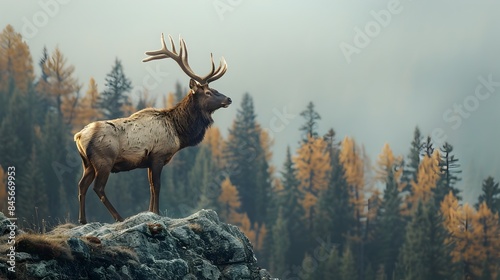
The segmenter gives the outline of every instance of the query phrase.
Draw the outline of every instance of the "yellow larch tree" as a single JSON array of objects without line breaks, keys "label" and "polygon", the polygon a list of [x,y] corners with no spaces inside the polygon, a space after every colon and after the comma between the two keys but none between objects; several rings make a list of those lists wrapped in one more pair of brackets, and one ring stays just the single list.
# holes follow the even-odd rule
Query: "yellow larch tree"
[{"label": "yellow larch tree", "polygon": [[94,78],[90,78],[87,91],[83,97],[79,100],[78,105],[76,111],[76,116],[73,120],[72,126],[73,128],[73,132],[76,132],[83,128],[86,125],[94,121],[102,119],[103,115],[97,107],[97,104],[99,96],[98,87],[96,82]]},{"label": "yellow larch tree", "polygon": [[441,213],[444,219],[443,224],[448,232],[448,236],[445,240],[446,245],[452,248],[451,255],[453,263],[459,264],[462,268],[464,276],[469,277],[480,275],[482,270],[481,268],[483,256],[475,236],[477,221],[477,214],[469,204],[459,205],[457,198],[450,192],[443,200],[440,207]]},{"label": "yellow larch tree", "polygon": [[411,212],[417,207],[419,200],[425,203],[431,199],[433,195],[433,191],[436,187],[437,184],[440,177],[440,169],[439,162],[440,158],[439,151],[435,150],[431,156],[425,155],[419,165],[417,173],[417,182],[413,181],[410,182],[411,188],[411,193],[406,199],[406,203],[405,207],[408,210],[404,212],[408,214]]},{"label": "yellow larch tree", "polygon": [[24,42],[20,33],[17,33],[11,25],[7,25],[0,34],[0,91],[6,92],[9,91],[13,83],[22,94],[26,94],[30,86],[34,79],[34,75],[32,57],[28,45]]},{"label": "yellow larch tree", "polygon": [[485,279],[489,277],[492,279],[497,279],[498,273],[500,269],[500,232],[499,217],[498,213],[493,213],[488,207],[484,201],[479,207],[476,217],[474,220],[473,233],[474,240],[476,244],[475,248],[478,250],[479,254],[478,262],[476,266],[482,270],[480,275]]},{"label": "yellow larch tree", "polygon": [[357,148],[355,141],[351,138],[345,137],[341,144],[341,148],[339,156],[339,160],[344,169],[346,182],[348,183],[349,189],[350,202],[353,207],[355,219],[357,223],[357,234],[360,234],[361,229],[359,224],[365,215],[365,202],[364,195],[365,191],[364,188],[365,184],[364,173],[365,168],[363,159],[364,157],[358,146]]},{"label": "yellow larch tree", "polygon": [[203,142],[203,144],[209,145],[212,157],[212,158],[216,164],[217,167],[222,168],[224,164],[224,158],[223,153],[225,146],[225,142],[218,127],[214,126],[211,126],[206,132]]},{"label": "yellow larch tree", "polygon": [[269,164],[268,173],[270,174],[271,178],[276,170],[275,166],[271,164],[272,158],[272,147],[274,144],[274,140],[265,129],[262,128],[260,124],[257,124],[256,128],[258,131],[260,135],[259,134],[260,145],[262,148],[264,152],[264,156],[266,160]]},{"label": "yellow larch tree", "polygon": [[170,109],[174,107],[176,104],[175,96],[173,92],[169,92],[167,95],[166,100],[164,100],[164,106],[166,109]]},{"label": "yellow larch tree", "polygon": [[75,112],[78,102],[78,92],[80,88],[77,81],[73,76],[74,72],[74,67],[71,65],[67,65],[67,61],[66,59],[58,47],[57,46],[51,56],[46,59],[42,66],[43,74],[46,78],[41,80],[38,84],[38,89],[52,104],[63,118],[66,124],[71,124],[75,116]]},{"label": "yellow larch tree", "polygon": [[221,192],[218,198],[220,205],[220,217],[225,221],[229,223],[233,223],[238,222],[239,218],[238,211],[241,205],[241,204],[237,188],[232,184],[229,178],[226,178],[221,184]]},{"label": "yellow larch tree", "polygon": [[318,200],[318,196],[321,191],[327,188],[328,184],[331,167],[330,164],[330,157],[327,148],[327,142],[321,138],[317,138],[309,136],[308,137],[307,141],[298,148],[297,155],[293,158],[297,172],[297,179],[299,183],[299,189],[303,194],[303,199],[301,203],[305,211],[305,218],[308,224],[309,228],[312,228],[312,223],[316,205]]}]

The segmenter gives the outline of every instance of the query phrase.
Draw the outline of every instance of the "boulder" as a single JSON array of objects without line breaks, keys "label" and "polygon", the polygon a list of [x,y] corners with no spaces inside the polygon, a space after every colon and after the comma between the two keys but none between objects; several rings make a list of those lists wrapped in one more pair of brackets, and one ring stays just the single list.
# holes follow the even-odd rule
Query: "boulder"
[{"label": "boulder", "polygon": [[[9,266],[4,253],[0,265],[0,279],[149,279],[257,279],[261,280],[272,279],[267,271],[259,267],[249,240],[237,227],[221,222],[213,210],[201,210],[188,217],[176,220],[149,212],[140,213],[121,222],[111,224],[99,223],[91,223],[79,226],[69,225],[62,225],[47,234],[35,234],[18,231],[16,238],[16,254],[15,275],[8,271]],[[0,230],[7,225],[6,217],[0,213]],[[5,241],[8,231],[4,230],[0,238]],[[3,245],[2,251],[9,249]]]}]

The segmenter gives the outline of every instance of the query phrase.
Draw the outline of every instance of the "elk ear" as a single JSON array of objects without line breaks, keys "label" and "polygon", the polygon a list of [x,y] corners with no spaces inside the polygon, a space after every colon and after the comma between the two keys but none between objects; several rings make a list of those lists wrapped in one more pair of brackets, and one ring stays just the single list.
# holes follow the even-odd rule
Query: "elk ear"
[{"label": "elk ear", "polygon": [[189,86],[191,90],[191,92],[194,94],[195,93],[197,88],[200,86],[201,86],[201,84],[193,79],[190,79]]}]

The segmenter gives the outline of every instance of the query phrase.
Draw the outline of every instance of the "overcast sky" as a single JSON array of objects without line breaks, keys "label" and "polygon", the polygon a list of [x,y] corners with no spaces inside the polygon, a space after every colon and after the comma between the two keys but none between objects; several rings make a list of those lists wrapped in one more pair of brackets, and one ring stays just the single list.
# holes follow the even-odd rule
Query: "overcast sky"
[{"label": "overcast sky", "polygon": [[299,114],[311,100],[322,117],[319,127],[320,134],[332,127],[336,130],[339,140],[346,136],[354,137],[357,142],[364,145],[373,163],[387,141],[397,154],[407,155],[415,126],[419,125],[424,135],[435,134],[436,139],[449,141],[455,148],[464,170],[461,186],[466,198],[471,201],[477,197],[482,179],[491,175],[500,180],[500,109],[500,58],[499,54],[500,2],[496,1],[273,1],[266,0],[108,1],[41,0],[37,1],[0,1],[0,27],[10,24],[27,39],[35,63],[39,60],[44,45],[52,52],[57,45],[76,69],[76,74],[85,91],[90,76],[97,80],[100,90],[104,89],[104,79],[117,57],[122,61],[126,73],[134,85],[133,97],[142,87],[157,95],[172,91],[177,80],[187,87],[188,79],[173,61],[166,60],[143,63],[144,51],[158,49],[160,45],[160,33],[172,34],[176,42],[180,33],[186,41],[190,52],[190,64],[197,73],[204,74],[209,71],[209,55],[212,51],[216,60],[224,55],[229,67],[225,76],[210,85],[234,99],[235,104],[214,114],[215,123],[226,133],[245,91],[253,96],[259,122],[273,134],[275,140],[274,163],[281,168],[286,145],[295,149],[300,136],[298,129],[303,122]]}]

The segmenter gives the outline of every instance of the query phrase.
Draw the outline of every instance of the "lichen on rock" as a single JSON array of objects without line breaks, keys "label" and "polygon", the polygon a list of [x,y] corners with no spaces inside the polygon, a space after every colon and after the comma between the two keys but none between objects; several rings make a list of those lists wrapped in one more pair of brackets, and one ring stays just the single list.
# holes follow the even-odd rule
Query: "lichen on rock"
[{"label": "lichen on rock", "polygon": [[[79,226],[61,226],[44,235],[19,232],[16,238],[16,275],[8,274],[6,261],[0,262],[0,278],[23,279],[175,279],[183,280],[194,279],[271,279],[270,275],[258,266],[252,247],[248,239],[237,227],[220,222],[216,212],[209,210],[201,210],[188,217],[176,220],[149,212],[140,213],[121,222],[111,224],[95,223]],[[6,217],[0,213],[0,225],[5,224]]]}]

